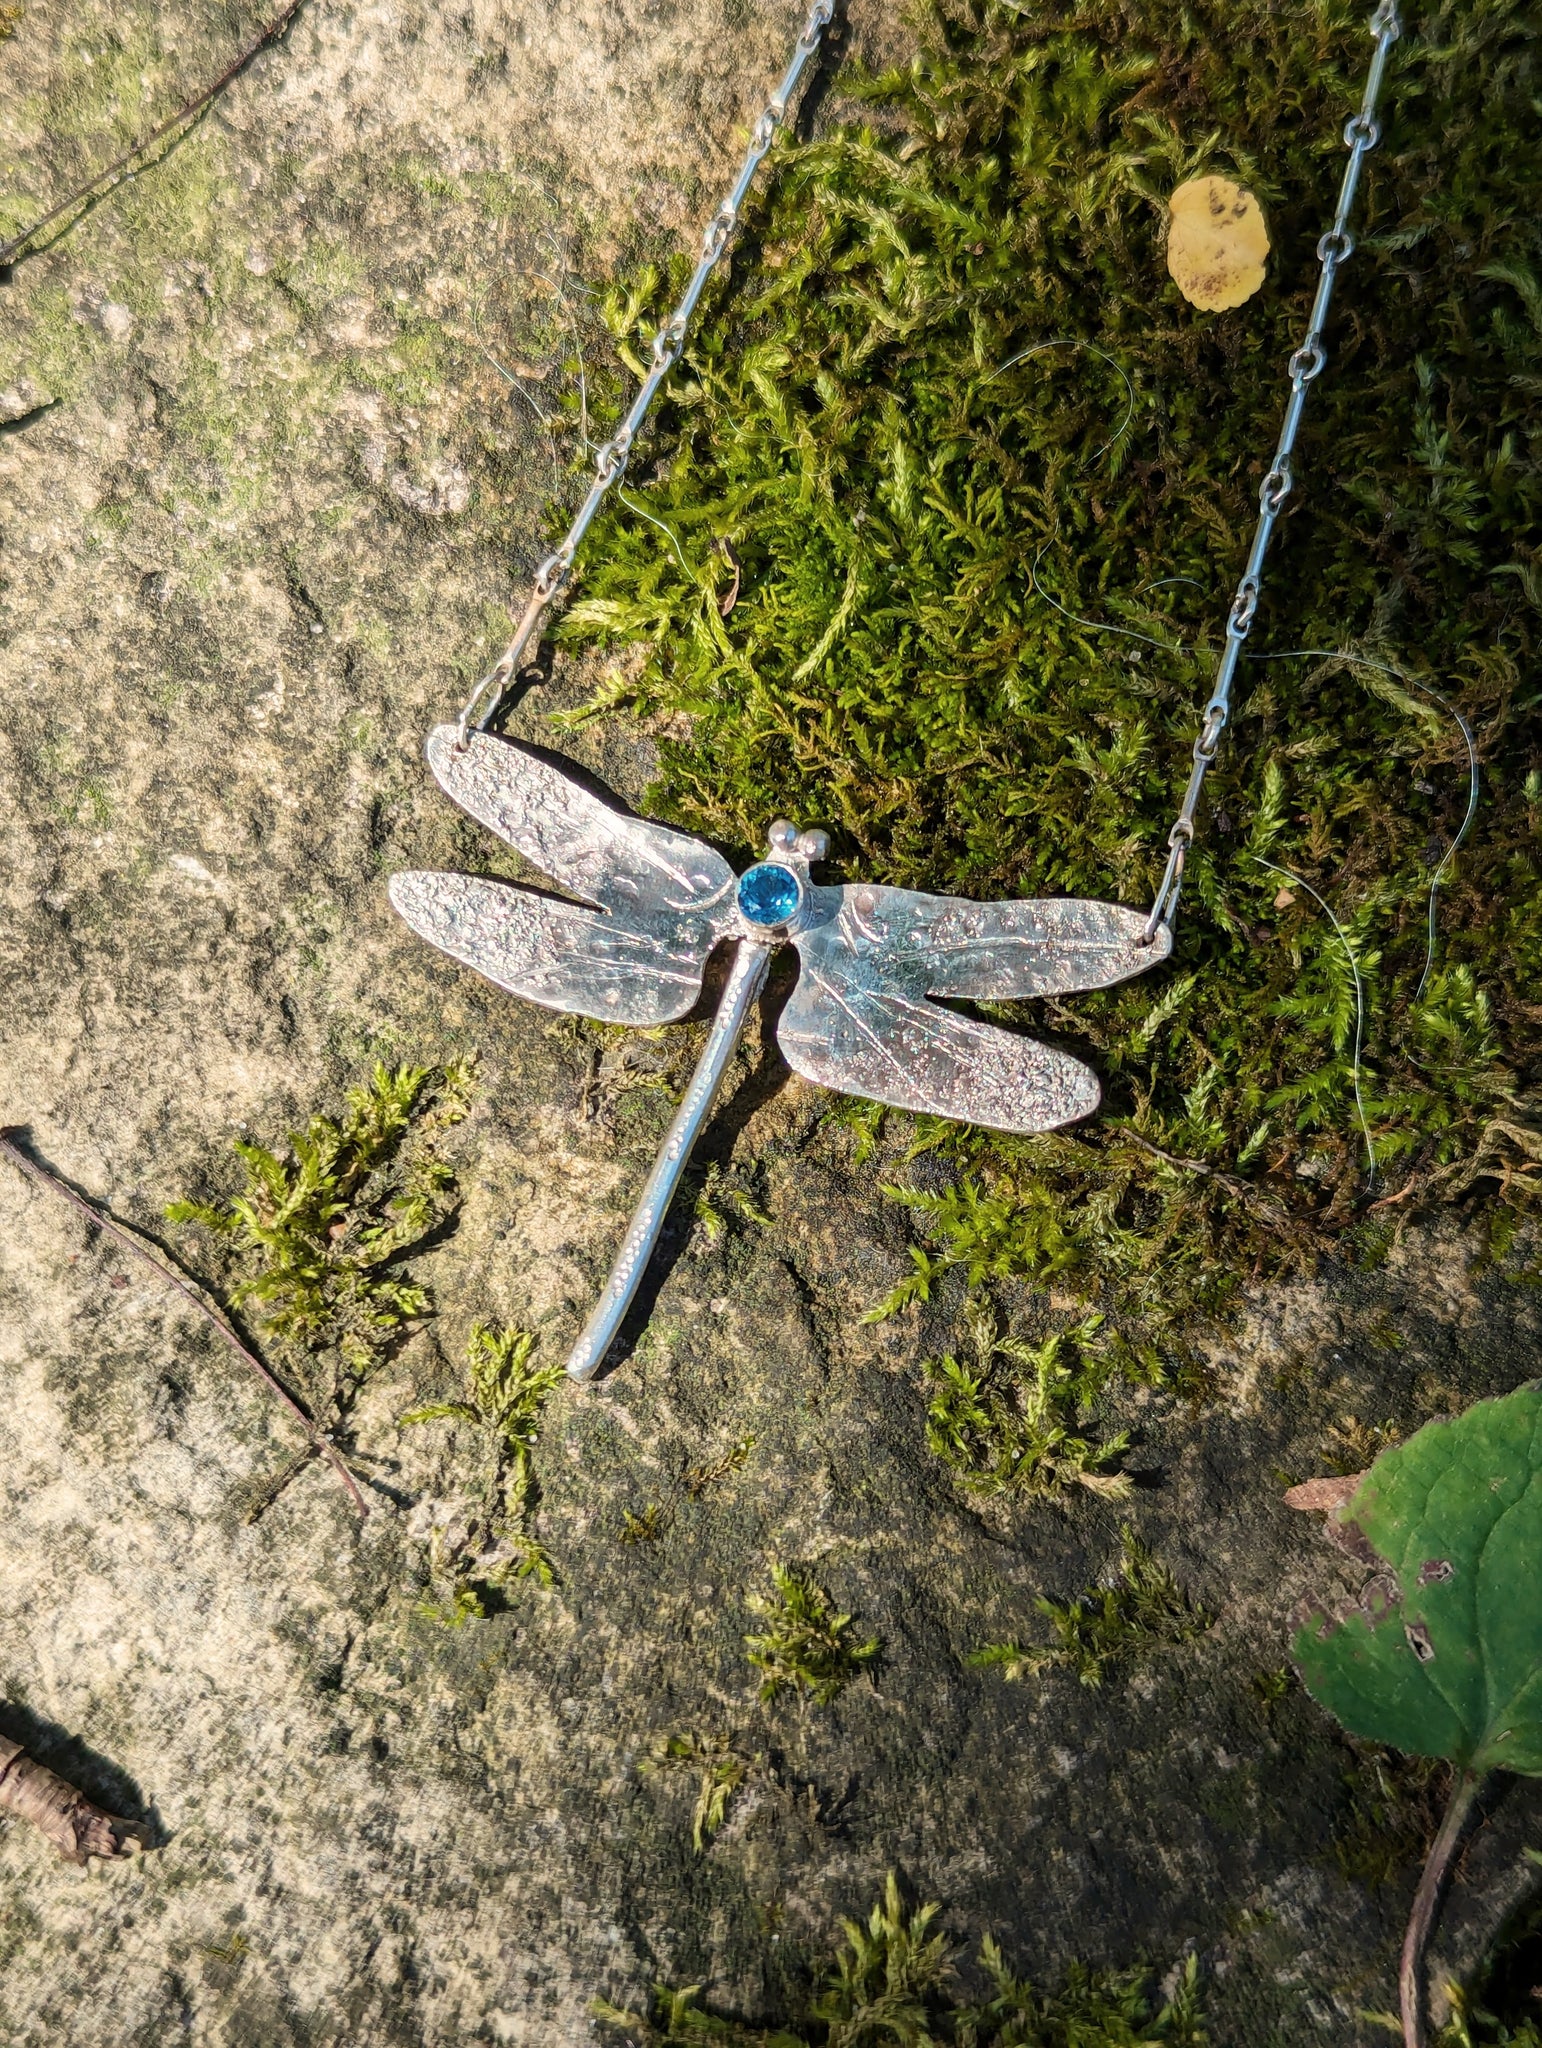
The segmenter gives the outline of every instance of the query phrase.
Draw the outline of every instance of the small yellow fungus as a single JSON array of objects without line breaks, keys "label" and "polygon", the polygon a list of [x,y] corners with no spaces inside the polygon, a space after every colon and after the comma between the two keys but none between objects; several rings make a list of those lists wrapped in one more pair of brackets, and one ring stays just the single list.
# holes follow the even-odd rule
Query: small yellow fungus
[{"label": "small yellow fungus", "polygon": [[1167,257],[1168,270],[1184,297],[1203,311],[1220,311],[1238,306],[1251,297],[1263,281],[1270,246],[1262,211],[1254,194],[1219,175],[1187,180],[1171,194]]}]

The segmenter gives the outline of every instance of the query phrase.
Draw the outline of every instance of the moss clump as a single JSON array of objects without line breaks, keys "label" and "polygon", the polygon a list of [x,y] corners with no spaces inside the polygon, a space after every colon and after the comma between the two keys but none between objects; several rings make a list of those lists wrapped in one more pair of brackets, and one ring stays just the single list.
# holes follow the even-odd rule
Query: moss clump
[{"label": "moss clump", "polygon": [[975,1356],[964,1362],[952,1355],[925,1361],[923,1368],[930,1390],[926,1430],[929,1449],[952,1470],[966,1491],[984,1498],[1006,1493],[1059,1499],[1079,1487],[1112,1499],[1127,1497],[1132,1481],[1110,1468],[1130,1445],[1126,1432],[1098,1441],[1074,1433],[1077,1417],[1094,1403],[1105,1375],[1085,1351],[1101,1320],[1089,1317],[1074,1330],[1056,1333],[1037,1346],[1001,1333],[994,1311],[977,1299],[965,1307]]},{"label": "moss clump", "polygon": [[467,1346],[468,1399],[420,1404],[399,1417],[403,1427],[444,1419],[469,1424],[488,1443],[490,1468],[483,1494],[483,1511],[449,1542],[437,1531],[431,1544],[430,1573],[448,1583],[449,1606],[432,1608],[433,1617],[455,1621],[482,1617],[485,1594],[523,1577],[549,1588],[556,1582],[555,1566],[532,1527],[539,1493],[532,1458],[546,1401],[566,1377],[562,1364],[534,1364],[535,1337],[527,1331],[475,1326]]},{"label": "moss clump", "polygon": [[759,1689],[760,1700],[770,1703],[786,1688],[817,1705],[829,1705],[881,1650],[878,1638],[858,1642],[849,1632],[853,1616],[832,1612],[827,1596],[805,1568],[773,1565],[774,1596],[753,1598],[749,1605],[766,1620],[764,1633],[744,1637],[749,1662],[765,1675]]},{"label": "moss clump", "polygon": [[647,2016],[597,2002],[594,2015],[644,2048],[692,2048],[710,2040],[750,2048],[847,2048],[883,2041],[934,2048],[1139,2048],[1139,2044],[1164,2042],[1171,2048],[1204,2048],[1196,1965],[1191,1957],[1170,2000],[1158,2006],[1144,1973],[1115,1974],[1073,1969],[1059,1992],[1042,1991],[1011,1973],[995,1940],[986,1935],[977,1962],[987,1988],[977,2000],[960,1995],[949,1943],[934,1927],[940,1909],[934,1902],[909,1909],[892,1874],[866,1922],[843,1920],[844,1941],[828,1967],[826,1982],[794,2029],[763,2029],[721,2018],[698,2005],[701,1987],[657,1987]]},{"label": "moss clump", "polygon": [[[1522,1913],[1487,1964],[1480,1984],[1471,1987],[1449,1986],[1453,2017],[1436,2039],[1435,2048],[1542,2048],[1542,1922],[1542,1906],[1534,1902]],[[1531,1862],[1542,1865],[1542,1850],[1527,1850]]]},{"label": "moss clump", "polygon": [[1535,2019],[1523,2016],[1513,2028],[1505,2018],[1488,2010],[1480,2000],[1468,2000],[1456,1988],[1453,1999],[1454,2017],[1437,2038],[1437,2048],[1542,2048],[1542,2034]]},{"label": "moss clump", "polygon": [[[991,897],[1043,893],[1150,900],[1286,393],[1284,363],[1303,331],[1367,45],[1363,7],[1094,0],[1065,15],[984,0],[928,0],[913,65],[849,85],[873,121],[780,153],[728,282],[714,287],[660,417],[655,466],[601,517],[563,631],[569,641],[647,647],[595,700],[658,719],[663,813],[747,852],[778,813],[828,822],[846,875]],[[1400,1193],[1395,1219],[1474,1183],[1516,1202],[1539,1178],[1535,983],[1542,961],[1534,670],[1542,596],[1542,478],[1533,398],[1542,374],[1542,235],[1532,189],[1542,83],[1527,0],[1494,0],[1477,10],[1441,6],[1400,44],[1331,340],[1332,368],[1313,388],[1291,499],[1189,872],[1174,961],[1161,975],[1034,1013],[1093,1057],[1105,1079],[1106,1115],[1077,1134],[1022,1141],[918,1120],[927,1199],[952,1188],[928,1233],[977,1280],[1075,1275],[1158,1320],[1342,1237],[1372,1197]],[[1275,251],[1267,285],[1242,308],[1212,317],[1182,303],[1162,261],[1166,194],[1205,170],[1233,172],[1263,198]],[[608,307],[622,362],[637,373],[680,266],[637,274]],[[1458,707],[1482,757],[1482,801],[1459,858],[1445,862],[1468,805],[1467,752]],[[1444,861],[1435,951],[1427,943],[1432,881]]]},{"label": "moss clump", "polygon": [[1128,1527],[1121,1532],[1121,1556],[1116,1578],[1061,1603],[1042,1595],[1034,1604],[1050,1625],[1056,1641],[1043,1647],[1024,1647],[1014,1643],[986,1644],[967,1659],[976,1668],[999,1669],[1011,1680],[1056,1668],[1072,1670],[1085,1688],[1099,1689],[1111,1668],[1194,1638],[1207,1630],[1214,1618],[1181,1589],[1167,1567],[1157,1561]]},{"label": "moss clump", "polygon": [[759,1758],[746,1757],[737,1750],[728,1736],[689,1731],[668,1735],[657,1744],[647,1767],[655,1771],[686,1771],[698,1773],[698,1792],[692,1818],[692,1841],[697,1854],[702,1853],[723,1824],[730,1802]]},{"label": "moss clump", "polygon": [[1452,1768],[1442,1759],[1414,1756],[1370,1745],[1352,1744],[1355,1765],[1343,1774],[1348,1806],[1337,1828],[1332,1845],[1333,1860],[1346,1877],[1370,1890],[1404,1882],[1410,1868],[1423,1862],[1434,1839],[1450,1795]]},{"label": "moss clump", "polygon": [[671,1515],[661,1502],[649,1502],[639,1511],[623,1508],[623,1524],[618,1541],[629,1547],[660,1540],[670,1525]]},{"label": "moss clump", "polygon": [[757,1442],[754,1432],[747,1432],[734,1440],[718,1457],[692,1465],[687,1469],[684,1480],[685,1491],[694,1499],[698,1499],[710,1489],[742,1470],[748,1462]]},{"label": "moss clump", "polygon": [[406,1275],[406,1265],[453,1213],[457,1198],[455,1174],[438,1150],[443,1134],[465,1116],[471,1071],[464,1064],[435,1069],[377,1065],[368,1081],[348,1089],[341,1117],[315,1114],[279,1153],[245,1140],[233,1147],[244,1171],[244,1190],[224,1204],[185,1200],[168,1206],[168,1220],[201,1226],[230,1248],[242,1269],[230,1293],[234,1304],[253,1308],[264,1331],[280,1342],[317,1413],[345,1415],[361,1384],[431,1309],[430,1292]]},{"label": "moss clump", "polygon": [[638,1509],[623,1508],[618,1541],[628,1547],[660,1541],[673,1529],[682,1498],[697,1500],[741,1471],[749,1461],[757,1439],[751,1431],[731,1442],[718,1456],[686,1467],[663,1499],[651,1500]]}]

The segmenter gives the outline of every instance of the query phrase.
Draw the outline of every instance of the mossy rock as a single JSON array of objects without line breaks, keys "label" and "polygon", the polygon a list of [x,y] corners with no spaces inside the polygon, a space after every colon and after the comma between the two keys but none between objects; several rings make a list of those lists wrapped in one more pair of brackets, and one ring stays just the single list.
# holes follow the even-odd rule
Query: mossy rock
[{"label": "mossy rock", "polygon": [[[561,1355],[598,1285],[701,1025],[619,1039],[524,1009],[422,949],[391,919],[383,876],[396,865],[483,866],[483,837],[452,814],[421,765],[420,737],[478,674],[506,632],[521,577],[542,557],[574,437],[551,437],[515,386],[563,421],[577,382],[557,278],[580,325],[596,421],[625,380],[584,282],[654,266],[628,334],[778,71],[797,12],[636,0],[537,31],[512,14],[303,10],[282,44],[157,168],[20,267],[0,296],[0,392],[25,379],[54,404],[0,437],[0,1123],[222,1287],[240,1278],[208,1245],[163,1220],[178,1199],[220,1204],[238,1189],[235,1138],[273,1147],[386,1064],[444,1065],[476,1050],[470,1116],[443,1139],[455,1215],[405,1275],[434,1305],[365,1380],[347,1427],[375,1509],[361,1536],[333,1481],[308,1467],[249,1524],[252,1489],[300,1447],[282,1410],[112,1245],[0,1163],[0,1355],[8,1417],[0,1727],[114,1807],[158,1822],[162,1843],[86,1879],[11,1826],[0,1836],[0,2031],[19,2046],[589,2039],[591,1999],[641,2011],[656,1979],[755,2021],[795,2021],[850,1916],[897,1870],[967,1956],[989,1930],[1013,1967],[1054,1991],[1076,1964],[1158,1980],[1196,1949],[1211,2039],[1249,2048],[1384,2038],[1356,2015],[1391,2002],[1390,1968],[1432,1795],[1383,1758],[1352,1750],[1281,1676],[1293,1601],[1322,1576],[1312,1533],[1278,1503],[1291,1483],[1536,1369],[1525,1229],[1441,1206],[1476,1164],[1523,1174],[1536,893],[1526,672],[1532,646],[1530,27],[1509,7],[1436,19],[1401,59],[1364,262],[1317,394],[1269,632],[1336,647],[1346,632],[1398,638],[1468,713],[1484,752],[1483,803],[1439,928],[1449,1032],[1420,1039],[1424,849],[1459,823],[1467,786],[1454,733],[1340,670],[1280,667],[1244,703],[1181,929],[1187,957],[1158,990],[1081,1002],[1050,1023],[1101,1065],[1115,1118],[1059,1157],[832,1115],[762,1037],[737,1064],[620,1371],[592,1393],[557,1391],[532,1448],[536,1533],[558,1583],[520,1583],[458,1627],[433,1606],[428,1536],[481,1480],[471,1425],[400,1430],[403,1412],[459,1399],[477,1324],[533,1331],[539,1363]],[[997,420],[970,398],[1009,468],[991,542],[1020,524],[992,585],[963,593],[979,622],[1010,615],[1019,652],[961,636],[912,701],[852,697],[852,648],[836,638],[799,688],[823,692],[841,760],[772,740],[686,632],[660,655],[569,647],[510,716],[514,730],[606,691],[633,707],[560,742],[625,795],[709,832],[736,852],[778,809],[834,825],[842,860],[881,879],[1140,896],[1191,738],[1204,664],[1144,650],[1139,663],[1028,600],[1039,585],[1081,616],[1176,635],[1211,622],[1190,585],[1132,595],[1146,577],[1196,573],[1224,592],[1365,43],[1349,10],[1197,16],[1193,41],[1145,13],[953,18],[954,64],[989,58],[933,116],[970,134],[1041,76],[1079,166],[1149,149],[1083,230],[1044,212],[1043,278],[1078,277],[1042,314],[1127,362],[1137,406],[1118,496],[1071,481],[1118,422],[1123,386],[1077,349],[1007,385]],[[1085,1441],[1129,1430],[1125,1498],[968,1490],[927,1446],[928,1360],[963,1352],[967,1257],[885,1321],[862,1320],[909,1272],[914,1213],[880,1192],[896,1178],[943,1205],[969,1180],[1002,1208],[1001,1261],[979,1275],[1003,1328],[1037,1352],[1095,1293],[1109,1350],[1086,1359]],[[861,99],[829,89],[715,299],[680,403],[627,494],[671,523],[743,431],[766,441],[741,346],[787,322],[789,264],[769,264],[824,191],[861,195],[897,152],[920,187],[937,148],[903,154],[938,66]],[[32,5],[0,52],[8,223],[41,204],[211,74],[247,30],[233,8]],[[1197,151],[1261,194],[1277,251],[1264,289],[1205,326],[1164,283],[1162,182]],[[1208,1625],[1108,1663],[1009,1680],[967,1658],[989,1642],[1044,1643],[1118,1566],[1127,1525]],[[1388,1195],[1419,1176],[1418,1226],[1392,1237],[1416,1202],[1367,1213],[1332,934],[1239,877],[1236,843],[1275,816],[1274,853],[1344,914],[1372,995],[1365,1079]],[[759,1700],[746,1637],[773,1564],[802,1567],[855,1646],[881,1645],[827,1704]],[[848,521],[828,520],[829,576],[789,513],[784,564],[821,624],[788,658],[775,568],[747,539],[743,593],[725,625],[768,621],[768,685],[808,658],[846,588]],[[655,605],[693,631],[702,600],[646,520],[622,507],[589,556],[580,598]],[[1450,1917],[1452,1967],[1469,1970],[1519,1887],[1536,1805],[1511,1794],[1475,1847]],[[747,1760],[719,1823],[694,1844],[692,1772],[644,1769],[671,1735]],[[989,289],[981,361],[1023,315],[1005,230],[957,260]],[[847,53],[909,64],[919,31],[879,3],[854,5]],[[883,342],[888,376],[962,361],[957,311],[913,338]],[[1134,1257],[1104,1257],[1086,1192],[1113,1172]],[[1253,1091],[1320,1078],[1245,1158]],[[1007,755],[968,765],[1003,717],[1008,672],[1037,719]],[[1116,1131],[1150,1086],[1149,1141],[1242,1181],[1241,1195]],[[915,503],[924,507],[947,411],[914,410]],[[953,537],[931,537],[939,630],[960,586]],[[710,522],[676,528],[698,573],[731,574]],[[803,287],[809,347],[847,313]],[[867,120],[873,168],[853,170],[835,127]],[[1137,761],[1103,760],[1137,710],[1150,743]],[[857,406],[853,460],[868,464],[883,410]]]}]

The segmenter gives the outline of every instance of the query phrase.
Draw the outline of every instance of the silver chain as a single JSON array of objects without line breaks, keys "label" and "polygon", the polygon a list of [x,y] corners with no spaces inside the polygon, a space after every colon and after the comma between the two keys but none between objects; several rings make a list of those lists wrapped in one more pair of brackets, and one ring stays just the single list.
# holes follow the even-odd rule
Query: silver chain
[{"label": "silver chain", "polygon": [[567,581],[580,543],[612,486],[621,478],[650,409],[680,353],[703,290],[727,248],[757,170],[770,149],[804,73],[817,54],[834,14],[835,0],[815,0],[782,80],[755,124],[738,177],[706,229],[697,266],[677,307],[652,340],[652,365],[622,425],[595,456],[596,478],[560,545],[539,567],[528,602],[513,638],[489,673],[480,681],[460,713],[459,728],[462,745],[472,727],[487,727],[549,608]]},{"label": "silver chain", "polygon": [[[1390,51],[1402,32],[1395,0],[1381,0],[1368,25],[1375,44],[1360,109],[1345,126],[1346,163],[1332,226],[1316,246],[1321,273],[1306,336],[1287,364],[1291,390],[1271,466],[1259,489],[1259,515],[1249,555],[1228,614],[1225,643],[1201,729],[1193,747],[1191,776],[1168,838],[1168,860],[1142,937],[1146,944],[1176,915],[1187,852],[1195,836],[1195,811],[1229,719],[1236,666],[1258,608],[1264,563],[1278,517],[1293,486],[1292,459],[1309,386],[1327,364],[1323,337],[1338,271],[1356,247],[1348,228],[1364,157],[1381,139],[1376,113]],[[817,54],[833,16],[835,0],[816,0],[782,80],[755,124],[737,179],[705,231],[698,264],[677,307],[652,340],[652,365],[621,427],[596,455],[596,479],[562,541],[538,568],[524,613],[511,641],[463,706],[459,721],[460,738],[489,724],[547,612],[569,578],[578,547],[609,491],[624,473],[638,434],[683,346],[696,307],[734,232],[746,196],[808,66]]]},{"label": "silver chain", "polygon": [[1228,615],[1225,643],[1202,726],[1192,750],[1193,769],[1168,840],[1168,859],[1141,942],[1149,945],[1164,922],[1170,926],[1176,914],[1187,851],[1195,835],[1194,819],[1203,784],[1229,720],[1234,674],[1260,600],[1263,566],[1278,516],[1294,485],[1292,458],[1309,386],[1324,368],[1327,359],[1323,336],[1339,267],[1348,260],[1356,244],[1347,229],[1365,155],[1378,144],[1381,130],[1375,115],[1390,51],[1402,32],[1395,0],[1381,0],[1368,24],[1375,42],[1360,111],[1348,121],[1343,136],[1349,152],[1332,226],[1317,243],[1320,277],[1306,337],[1289,359],[1290,393],[1272,463],[1260,487],[1258,520],[1248,558]]}]

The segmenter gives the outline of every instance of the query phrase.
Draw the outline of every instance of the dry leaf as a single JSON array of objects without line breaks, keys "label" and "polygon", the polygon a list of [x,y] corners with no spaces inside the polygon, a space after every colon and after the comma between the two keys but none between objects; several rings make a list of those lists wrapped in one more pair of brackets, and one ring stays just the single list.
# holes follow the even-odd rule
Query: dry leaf
[{"label": "dry leaf", "polygon": [[1287,888],[1282,887],[1277,893],[1273,901],[1274,908],[1282,910],[1291,907],[1296,901],[1295,895]]},{"label": "dry leaf", "polygon": [[1322,1477],[1307,1481],[1291,1488],[1284,1495],[1285,1505],[1300,1511],[1331,1510],[1344,1506],[1351,1498],[1365,1475],[1358,1473],[1341,1477]]},{"label": "dry leaf", "polygon": [[731,588],[718,600],[719,615],[726,620],[735,608],[740,593],[742,578],[742,568],[738,557],[732,545],[726,538],[718,537],[713,541],[713,549],[725,558],[732,570]]},{"label": "dry leaf", "polygon": [[1261,208],[1254,194],[1223,177],[1207,176],[1186,181],[1171,194],[1167,258],[1169,272],[1184,297],[1203,311],[1218,311],[1236,307],[1253,295],[1262,283],[1270,246]]}]

